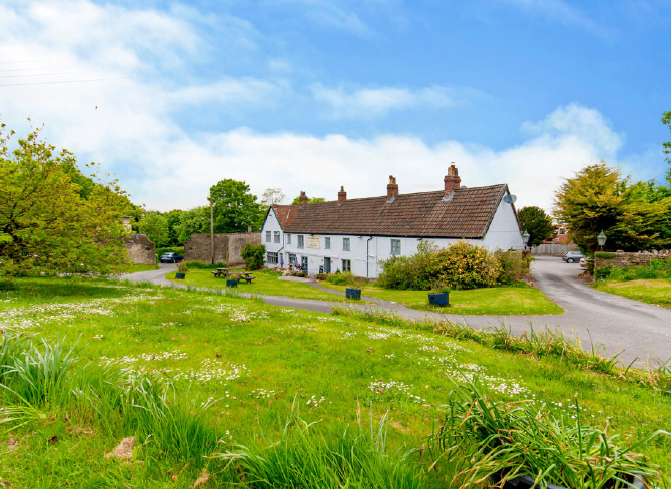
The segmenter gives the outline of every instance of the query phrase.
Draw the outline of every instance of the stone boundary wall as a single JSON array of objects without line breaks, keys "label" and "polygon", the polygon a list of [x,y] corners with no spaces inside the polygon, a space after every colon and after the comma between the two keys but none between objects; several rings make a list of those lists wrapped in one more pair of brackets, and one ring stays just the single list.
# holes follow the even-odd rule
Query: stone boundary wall
[{"label": "stone boundary wall", "polygon": [[609,266],[617,268],[624,268],[630,266],[645,266],[650,260],[657,259],[669,259],[671,256],[671,250],[667,250],[643,252],[626,252],[619,250],[612,254],[616,255],[612,258],[602,258],[598,257],[599,251],[595,252],[595,268],[605,267]]},{"label": "stone boundary wall", "polygon": [[131,261],[138,264],[156,264],[155,243],[149,239],[146,234],[132,234],[124,240]]},{"label": "stone boundary wall", "polygon": [[[261,233],[257,232],[255,233],[214,233],[214,262],[224,262],[231,266],[244,264],[241,253],[245,245],[249,243],[261,245]],[[210,233],[205,234],[193,234],[184,244],[184,261],[199,260],[207,263],[211,263],[211,242]]]}]

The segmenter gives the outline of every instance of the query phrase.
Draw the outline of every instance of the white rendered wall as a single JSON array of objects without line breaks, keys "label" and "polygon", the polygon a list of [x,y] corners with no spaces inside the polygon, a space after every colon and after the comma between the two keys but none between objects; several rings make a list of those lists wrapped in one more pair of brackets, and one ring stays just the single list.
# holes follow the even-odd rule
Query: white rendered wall
[{"label": "white rendered wall", "polygon": [[505,203],[502,199],[484,240],[484,246],[493,251],[497,249],[507,250],[511,249],[520,250],[524,249],[524,243],[521,236],[522,232],[519,228],[519,225],[512,204]]}]

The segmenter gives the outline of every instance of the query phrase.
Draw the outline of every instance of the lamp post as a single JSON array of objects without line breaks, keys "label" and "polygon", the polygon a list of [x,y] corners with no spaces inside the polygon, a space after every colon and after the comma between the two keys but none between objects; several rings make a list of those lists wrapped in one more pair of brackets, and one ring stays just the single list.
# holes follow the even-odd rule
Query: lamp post
[{"label": "lamp post", "polygon": [[600,233],[597,237],[598,244],[600,247],[601,251],[603,251],[603,246],[605,243],[607,239],[607,237],[602,229]]},{"label": "lamp post", "polygon": [[523,243],[524,243],[524,247],[525,251],[527,249],[527,245],[530,238],[530,235],[526,229],[522,235]]}]

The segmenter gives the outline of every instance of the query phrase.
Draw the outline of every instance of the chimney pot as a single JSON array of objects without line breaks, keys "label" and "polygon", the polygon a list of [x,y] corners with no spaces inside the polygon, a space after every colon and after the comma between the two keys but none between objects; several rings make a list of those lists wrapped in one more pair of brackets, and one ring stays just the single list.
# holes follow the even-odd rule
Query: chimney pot
[{"label": "chimney pot", "polygon": [[339,192],[338,193],[338,203],[340,204],[346,200],[346,193],[344,190],[344,186],[341,186],[341,188]]},{"label": "chimney pot", "polygon": [[391,202],[398,194],[398,185],[396,184],[396,180],[394,176],[390,174],[389,179],[389,183],[387,186],[387,202]]},{"label": "chimney pot", "polygon": [[451,165],[448,169],[448,174],[444,177],[445,189],[445,198],[449,197],[452,193],[454,191],[460,188],[461,184],[461,179],[458,175],[458,169],[453,161]]},{"label": "chimney pot", "polygon": [[307,203],[308,202],[308,198],[306,195],[305,191],[301,191],[300,193],[299,202],[300,200],[300,205],[303,205]]}]

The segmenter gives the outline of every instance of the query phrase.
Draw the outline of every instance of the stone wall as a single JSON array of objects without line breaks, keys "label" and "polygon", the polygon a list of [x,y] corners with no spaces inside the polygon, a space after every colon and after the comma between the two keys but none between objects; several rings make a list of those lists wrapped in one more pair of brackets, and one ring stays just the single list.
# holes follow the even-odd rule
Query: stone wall
[{"label": "stone wall", "polygon": [[[241,253],[245,245],[249,243],[256,244],[262,244],[260,233],[232,233],[226,234],[214,233],[214,262],[222,262],[227,263],[232,266],[244,264]],[[203,261],[207,263],[211,263],[211,244],[210,233],[206,234],[194,234],[184,243],[185,261],[198,260]]]},{"label": "stone wall", "polygon": [[147,234],[131,234],[125,241],[129,256],[132,262],[140,264],[156,264],[155,246],[154,242],[148,239]]},{"label": "stone wall", "polygon": [[654,251],[646,252],[626,252],[619,250],[613,254],[613,258],[601,258],[597,255],[601,252],[595,252],[595,267],[599,268],[608,266],[618,268],[624,268],[628,266],[642,266],[647,264],[650,260],[657,259],[669,259],[671,256],[671,250]]}]

